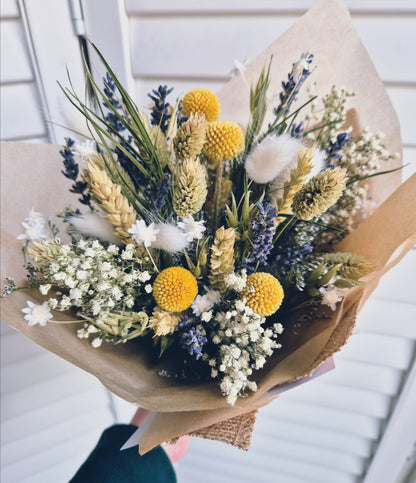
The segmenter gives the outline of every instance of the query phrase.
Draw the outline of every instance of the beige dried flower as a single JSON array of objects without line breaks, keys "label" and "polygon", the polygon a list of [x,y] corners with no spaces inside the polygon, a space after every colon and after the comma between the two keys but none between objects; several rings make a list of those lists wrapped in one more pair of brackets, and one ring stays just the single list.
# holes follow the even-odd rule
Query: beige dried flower
[{"label": "beige dried flower", "polygon": [[170,156],[169,151],[167,145],[165,136],[159,126],[152,125],[150,129],[149,134],[157,154],[160,165],[163,169],[170,161]]},{"label": "beige dried flower", "polygon": [[301,220],[309,220],[323,213],[339,199],[346,185],[346,181],[347,177],[345,169],[337,167],[332,169],[331,168],[319,173],[304,185],[301,190],[296,193],[293,199],[292,206],[293,213]]},{"label": "beige dried flower", "polygon": [[[285,214],[290,212],[294,195],[301,189],[312,169],[312,159],[314,154],[315,148],[313,147],[309,149],[302,149],[297,158],[297,166],[291,170],[289,180],[286,181],[283,186],[283,192],[281,198],[277,197],[276,202],[278,213]],[[283,218],[277,218],[278,222],[282,222]]]},{"label": "beige dried flower", "polygon": [[225,229],[224,227],[220,227],[216,232],[214,242],[211,248],[210,271],[209,279],[213,288],[220,290],[224,289],[225,285],[224,280],[226,276],[234,271],[234,253],[235,229],[231,228]]},{"label": "beige dried flower", "polygon": [[195,158],[200,154],[205,141],[205,131],[206,125],[205,120],[205,116],[197,113],[193,114],[190,114],[189,119],[179,127],[176,135],[173,140],[173,146],[177,159],[182,160]]},{"label": "beige dried flower", "polygon": [[202,207],[206,199],[207,193],[206,170],[198,160],[194,159],[188,159],[178,165],[173,177],[173,206],[174,210],[178,216],[183,217],[197,213]]},{"label": "beige dried flower", "polygon": [[372,272],[374,268],[366,257],[359,255],[351,253],[343,253],[340,252],[336,253],[330,253],[323,255],[323,259],[333,265],[342,264],[338,271],[341,276],[346,278],[358,281],[359,280],[366,275]]},{"label": "beige dried flower", "polygon": [[153,312],[151,318],[150,316],[148,327],[152,329],[157,336],[162,336],[167,335],[173,333],[176,329],[180,321],[180,316],[171,312],[168,312],[158,307],[156,307]]},{"label": "beige dried flower", "polygon": [[98,168],[92,161],[88,161],[87,168],[84,172],[84,177],[89,186],[92,195],[106,214],[107,215],[103,217],[113,225],[115,235],[121,239],[126,243],[132,243],[131,235],[127,231],[136,221],[136,214],[133,208],[128,201],[126,197],[122,194],[120,185],[114,183],[105,171]]},{"label": "beige dried flower", "polygon": [[28,253],[33,259],[40,267],[48,265],[51,260],[55,259],[60,250],[60,244],[54,241],[48,240],[44,240],[46,241],[38,242],[34,241],[32,245],[28,249]]},{"label": "beige dried flower", "polygon": [[92,162],[96,167],[108,173],[114,182],[122,186],[125,185],[133,192],[137,191],[129,175],[125,169],[114,159],[118,157],[115,155],[111,156],[107,153],[98,153],[94,155],[89,157],[88,160]]}]

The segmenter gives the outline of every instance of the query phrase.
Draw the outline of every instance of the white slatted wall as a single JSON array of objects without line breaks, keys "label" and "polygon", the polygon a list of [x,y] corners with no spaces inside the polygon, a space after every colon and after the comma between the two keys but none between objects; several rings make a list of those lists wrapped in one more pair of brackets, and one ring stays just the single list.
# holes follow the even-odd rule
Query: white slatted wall
[{"label": "white slatted wall", "polygon": [[38,89],[35,81],[26,38],[22,21],[16,0],[1,0],[1,72],[0,85],[1,107],[1,140],[40,142],[47,142],[47,132],[40,106]]},{"label": "white slatted wall", "polygon": [[[416,267],[416,252],[412,251],[382,282],[360,316],[358,332],[336,359],[337,369],[316,381],[285,394],[260,412],[251,450],[248,454],[219,443],[197,439],[192,441],[189,453],[177,466],[179,482],[273,482],[292,483],[327,482],[336,483],[360,481],[406,377],[415,352],[416,302],[412,282]],[[2,400],[2,457],[1,482],[51,483],[67,481],[92,446],[102,429],[113,421],[112,407],[114,403],[120,421],[127,422],[134,408],[118,399],[109,402],[108,395],[94,379],[34,345],[2,324],[1,396]],[[125,0],[131,47],[131,66],[139,105],[147,104],[147,91],[165,83],[174,85],[177,95],[195,87],[206,87],[215,90],[227,80],[235,59],[243,60],[253,58],[288,27],[314,2],[310,0],[239,0],[202,0],[195,2],[188,0]],[[414,1],[350,0],[346,2],[352,11],[355,25],[388,89],[401,121],[406,161],[412,164],[404,171],[405,178],[416,170],[416,130],[414,119],[416,108],[416,69],[414,61],[416,9]],[[18,9],[14,0],[1,0],[2,53],[1,60],[1,95],[2,139],[48,141]],[[89,21],[93,39],[101,34],[90,14]],[[88,9],[100,8],[105,17],[104,0],[98,4],[87,0]],[[29,13],[35,14],[36,2],[28,0]]]}]

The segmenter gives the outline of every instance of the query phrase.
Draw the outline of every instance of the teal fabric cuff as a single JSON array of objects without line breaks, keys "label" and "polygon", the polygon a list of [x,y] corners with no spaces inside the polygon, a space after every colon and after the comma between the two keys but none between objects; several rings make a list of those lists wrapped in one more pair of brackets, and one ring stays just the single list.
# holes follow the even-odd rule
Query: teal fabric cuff
[{"label": "teal fabric cuff", "polygon": [[137,426],[117,424],[105,430],[95,448],[71,480],[70,483],[162,483],[177,483],[175,472],[169,458],[160,446],[155,448],[142,456],[139,455],[137,446],[121,451],[119,450],[137,428]]}]

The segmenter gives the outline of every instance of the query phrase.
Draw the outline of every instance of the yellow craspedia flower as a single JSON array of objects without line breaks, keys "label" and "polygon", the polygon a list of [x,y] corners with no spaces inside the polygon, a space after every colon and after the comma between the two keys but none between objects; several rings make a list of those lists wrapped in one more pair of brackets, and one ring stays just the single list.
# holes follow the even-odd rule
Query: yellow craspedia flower
[{"label": "yellow craspedia flower", "polygon": [[153,294],[158,306],[168,312],[180,312],[186,310],[192,303],[198,291],[197,281],[190,271],[180,267],[170,267],[159,273],[153,285]]},{"label": "yellow craspedia flower", "polygon": [[196,89],[187,93],[184,97],[182,103],[182,111],[184,115],[189,116],[196,113],[205,115],[206,122],[209,122],[218,120],[220,113],[220,102],[216,95],[212,92],[206,89]]},{"label": "yellow craspedia flower", "polygon": [[241,293],[242,297],[246,298],[246,305],[250,308],[257,314],[263,316],[270,316],[278,310],[284,297],[283,289],[279,281],[269,273],[259,272],[251,275],[247,278],[246,287]]},{"label": "yellow craspedia flower", "polygon": [[243,150],[244,144],[244,136],[240,127],[236,124],[230,121],[217,121],[208,124],[206,132],[206,140],[203,148],[203,152],[209,159],[217,162],[221,162],[226,160],[230,160],[236,157]]}]

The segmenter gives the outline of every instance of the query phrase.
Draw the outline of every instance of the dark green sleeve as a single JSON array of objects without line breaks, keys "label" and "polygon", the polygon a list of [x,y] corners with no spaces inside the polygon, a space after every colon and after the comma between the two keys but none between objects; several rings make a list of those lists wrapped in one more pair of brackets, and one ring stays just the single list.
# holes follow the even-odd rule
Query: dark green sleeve
[{"label": "dark green sleeve", "polygon": [[160,446],[142,456],[139,455],[137,446],[121,451],[120,449],[138,427],[131,425],[114,425],[104,431],[97,445],[69,483],[150,483],[176,483],[176,476],[172,464],[164,451]]}]

